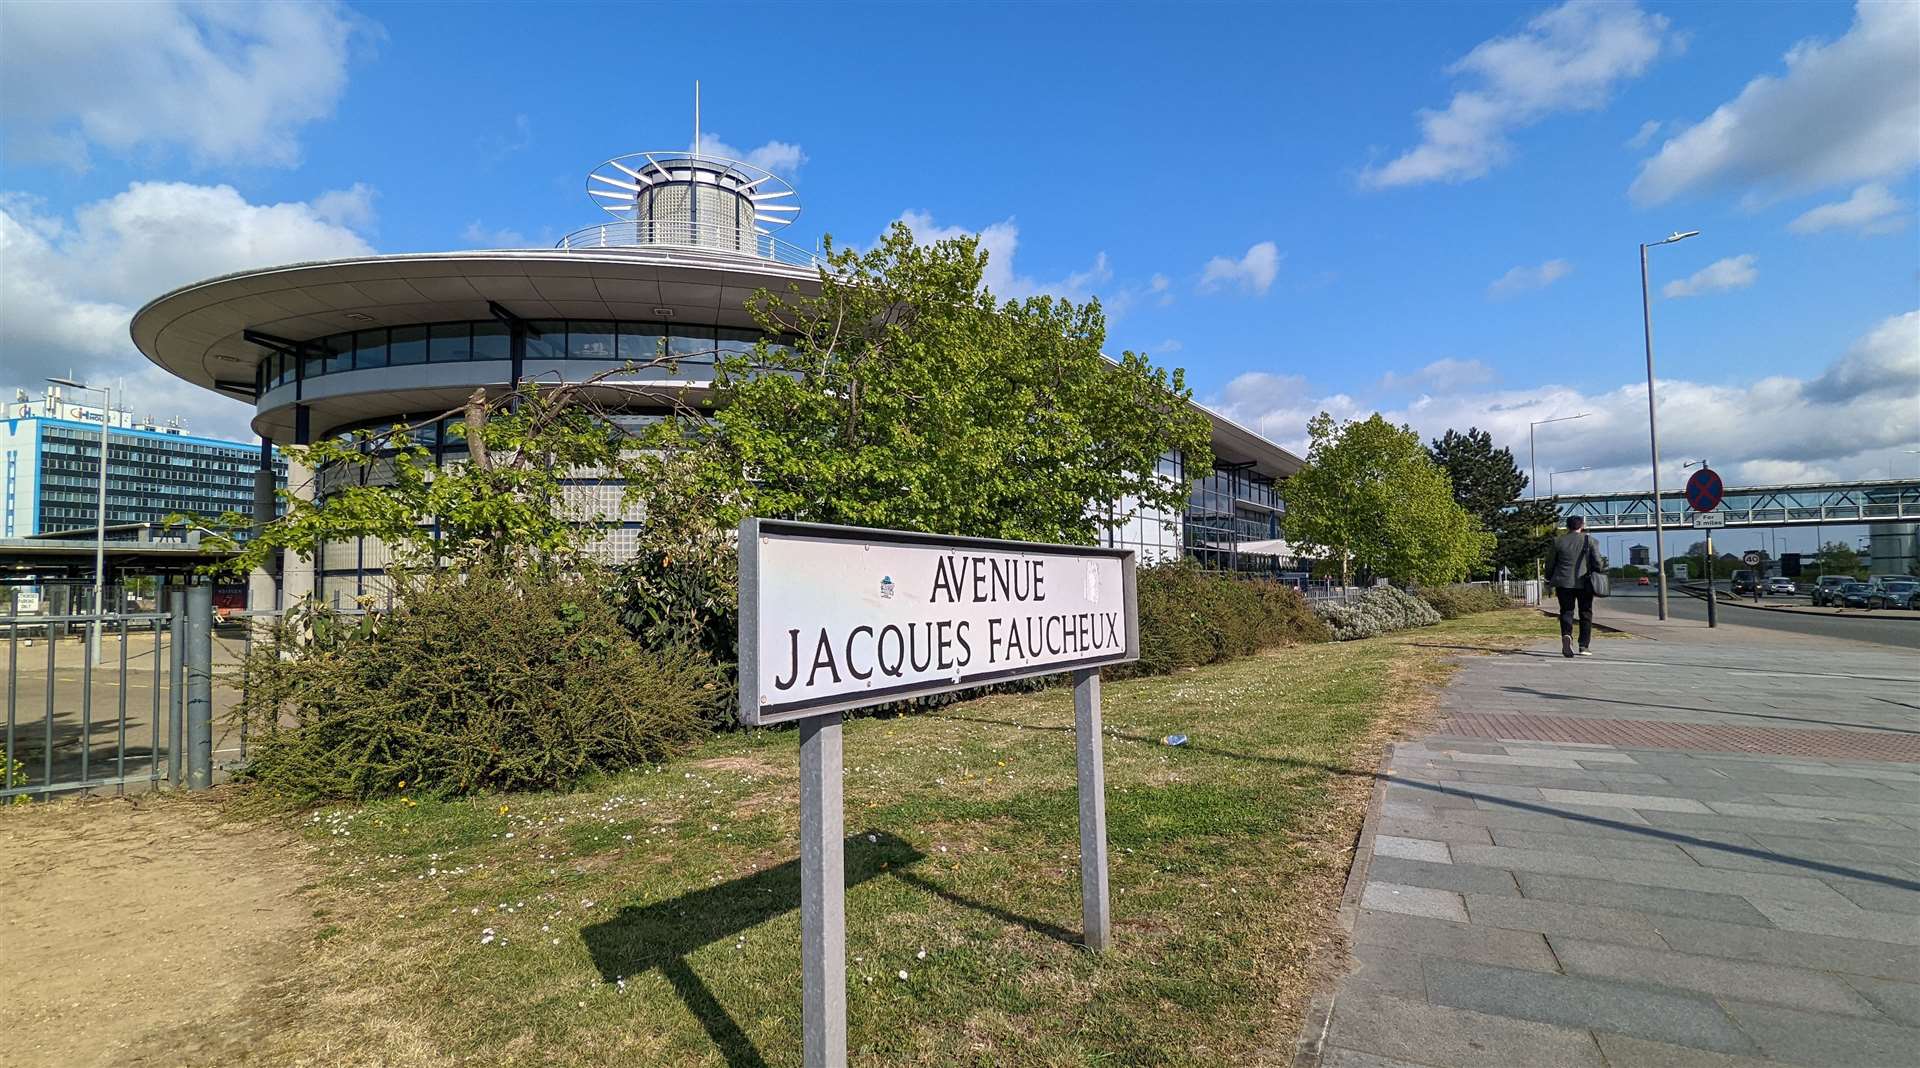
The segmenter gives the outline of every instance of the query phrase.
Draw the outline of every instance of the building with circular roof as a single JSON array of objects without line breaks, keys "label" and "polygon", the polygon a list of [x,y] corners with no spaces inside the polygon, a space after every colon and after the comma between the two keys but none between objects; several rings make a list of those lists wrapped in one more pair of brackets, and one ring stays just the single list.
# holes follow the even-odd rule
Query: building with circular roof
[{"label": "building with circular roof", "polygon": [[[465,447],[435,417],[459,407],[476,388],[504,392],[525,381],[571,382],[665,355],[673,362],[640,369],[622,382],[661,385],[661,406],[624,402],[635,418],[656,415],[674,401],[704,403],[715,355],[748,350],[763,336],[745,305],[756,290],[817,289],[822,256],[775,236],[801,215],[797,194],[781,177],[746,163],[685,151],[654,151],[610,159],[589,173],[587,195],[611,218],[568,234],[555,247],[368,256],[247,270],[190,284],[154,299],[132,317],[131,338],[143,354],[176,377],[252,403],[264,470],[271,470],[271,444],[307,444],[327,435],[406,421],[439,459],[457,458]],[[1297,456],[1210,411],[1217,472],[1194,486],[1192,503],[1183,517],[1138,517],[1112,533],[1113,542],[1138,548],[1147,560],[1190,552],[1212,567],[1270,571],[1280,562],[1278,482],[1301,466]],[[316,563],[288,561],[278,597],[357,595],[385,562],[377,545],[328,545]],[[289,476],[294,492],[313,492],[314,478],[296,469]],[[617,558],[623,546],[616,530],[606,548]],[[1180,476],[1180,458],[1167,458],[1167,474]]]}]

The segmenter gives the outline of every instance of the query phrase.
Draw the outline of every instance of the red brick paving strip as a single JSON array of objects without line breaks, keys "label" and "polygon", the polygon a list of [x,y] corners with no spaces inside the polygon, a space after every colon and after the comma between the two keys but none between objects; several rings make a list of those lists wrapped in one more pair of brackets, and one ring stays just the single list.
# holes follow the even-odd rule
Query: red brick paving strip
[{"label": "red brick paving strip", "polygon": [[1440,724],[1437,733],[1479,738],[1502,738],[1548,742],[1596,743],[1639,748],[1713,751],[1821,758],[1920,763],[1920,735],[1882,731],[1775,728],[1519,714],[1455,713]]}]

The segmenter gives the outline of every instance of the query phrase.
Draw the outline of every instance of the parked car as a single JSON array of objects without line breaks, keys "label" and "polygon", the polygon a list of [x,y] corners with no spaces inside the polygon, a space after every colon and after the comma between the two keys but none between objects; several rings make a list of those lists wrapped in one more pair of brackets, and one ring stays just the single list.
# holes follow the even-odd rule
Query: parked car
[{"label": "parked car", "polygon": [[1916,592],[1920,592],[1920,582],[1903,580],[1881,581],[1870,586],[1867,608],[1905,609],[1912,607]]},{"label": "parked car", "polygon": [[1838,588],[1854,580],[1846,576],[1832,575],[1824,575],[1819,578],[1811,591],[1812,603],[1817,606],[1828,605],[1836,603],[1833,599]]},{"label": "parked car", "polygon": [[1755,570],[1734,570],[1730,576],[1731,592],[1737,595],[1741,594],[1758,593],[1760,588],[1758,575]]},{"label": "parked car", "polygon": [[1868,584],[1859,582],[1848,582],[1838,587],[1836,591],[1830,595],[1831,599],[1830,603],[1843,607],[1853,607],[1868,608],[1872,589]]},{"label": "parked car", "polygon": [[1646,576],[1639,576],[1636,582],[1636,586],[1649,586],[1651,583],[1651,579]]},{"label": "parked car", "polygon": [[1775,577],[1768,580],[1766,584],[1766,593],[1780,595],[1797,595],[1797,586],[1791,578],[1783,577]]}]

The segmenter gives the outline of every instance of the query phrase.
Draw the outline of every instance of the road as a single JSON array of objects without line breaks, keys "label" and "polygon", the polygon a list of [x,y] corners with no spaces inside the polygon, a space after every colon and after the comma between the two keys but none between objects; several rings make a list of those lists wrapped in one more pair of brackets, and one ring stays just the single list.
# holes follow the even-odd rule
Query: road
[{"label": "road", "polygon": [[[1790,612],[1779,612],[1729,605],[1722,601],[1718,613],[1721,623],[1798,633],[1820,637],[1863,642],[1899,648],[1920,649],[1920,621],[1861,617],[1825,616]],[[1657,614],[1657,599],[1653,594],[1623,592],[1608,599],[1609,607],[1621,611],[1653,616]],[[1669,597],[1670,617],[1683,620],[1696,620],[1705,626],[1706,606],[1703,601],[1675,592]]]}]

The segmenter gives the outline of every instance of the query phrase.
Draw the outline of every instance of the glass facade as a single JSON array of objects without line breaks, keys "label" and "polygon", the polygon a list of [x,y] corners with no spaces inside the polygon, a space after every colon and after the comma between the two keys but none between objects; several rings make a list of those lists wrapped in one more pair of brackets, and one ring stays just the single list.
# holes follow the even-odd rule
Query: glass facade
[{"label": "glass facade", "polygon": [[[170,515],[181,514],[211,519],[229,511],[252,513],[254,475],[259,463],[257,446],[156,432],[115,429],[109,433],[106,524],[161,523]],[[94,528],[98,520],[99,428],[41,419],[35,533]],[[285,486],[286,461],[275,457],[276,486]]]},{"label": "glass facade", "polygon": [[1191,486],[1185,529],[1186,551],[1207,569],[1271,574],[1280,571],[1279,560],[1274,554],[1243,552],[1238,547],[1243,543],[1281,539],[1283,507],[1275,482],[1243,465],[1223,466]]},{"label": "glass facade", "polygon": [[[429,363],[447,363],[511,359],[511,332],[507,325],[494,319],[393,327],[339,334],[311,340],[316,352],[299,358],[265,350],[254,381],[262,394],[289,384],[340,372]],[[748,353],[764,335],[760,330],[644,321],[577,320],[538,320],[526,338],[525,359],[531,361],[567,359],[644,362],[668,356],[684,366],[711,366],[717,354]]]}]

